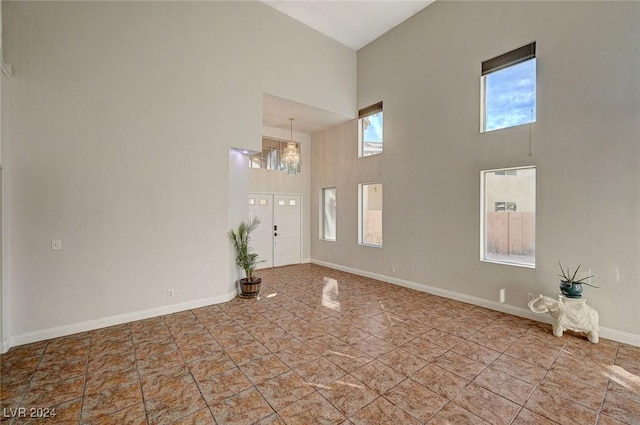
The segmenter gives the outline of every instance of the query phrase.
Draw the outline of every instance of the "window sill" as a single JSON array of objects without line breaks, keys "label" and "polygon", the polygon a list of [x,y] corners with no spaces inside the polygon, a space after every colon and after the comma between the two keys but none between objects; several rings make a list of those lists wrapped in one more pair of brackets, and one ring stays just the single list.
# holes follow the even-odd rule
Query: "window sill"
[{"label": "window sill", "polygon": [[486,263],[498,264],[503,265],[513,266],[531,269],[535,269],[536,268],[535,264],[529,264],[513,262],[501,261],[497,260],[483,259],[481,257],[480,261]]},{"label": "window sill", "polygon": [[384,246],[380,245],[369,244],[360,243],[357,245],[365,247],[378,248],[384,248],[382,247]]}]

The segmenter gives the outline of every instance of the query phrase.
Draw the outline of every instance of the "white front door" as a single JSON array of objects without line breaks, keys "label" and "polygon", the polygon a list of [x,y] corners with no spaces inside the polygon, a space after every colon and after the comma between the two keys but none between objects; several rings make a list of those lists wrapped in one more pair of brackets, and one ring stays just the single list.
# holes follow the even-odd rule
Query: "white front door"
[{"label": "white front door", "polygon": [[274,195],[274,217],[273,221],[274,231],[274,266],[278,266],[301,263],[301,195]]},{"label": "white front door", "polygon": [[249,193],[249,217],[257,216],[261,219],[261,224],[252,235],[251,240],[253,251],[258,253],[260,259],[267,260],[257,266],[262,268],[301,263],[301,195],[288,195]]},{"label": "white front door", "polygon": [[251,244],[253,251],[259,255],[259,260],[266,260],[259,264],[257,268],[262,268],[273,267],[273,195],[269,194],[252,194],[249,194],[249,218],[256,216],[260,219],[261,225],[251,234]]}]

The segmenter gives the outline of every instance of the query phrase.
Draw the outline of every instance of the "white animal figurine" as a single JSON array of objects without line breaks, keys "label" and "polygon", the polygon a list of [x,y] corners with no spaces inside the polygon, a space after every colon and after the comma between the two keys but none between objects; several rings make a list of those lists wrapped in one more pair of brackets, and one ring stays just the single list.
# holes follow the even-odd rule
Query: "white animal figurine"
[{"label": "white animal figurine", "polygon": [[599,337],[599,314],[593,307],[586,305],[586,300],[581,298],[576,299],[560,297],[560,301],[541,295],[527,303],[531,311],[538,313],[544,313],[549,312],[553,319],[553,336],[562,337],[564,330],[586,333],[589,341],[593,343],[598,343]]}]

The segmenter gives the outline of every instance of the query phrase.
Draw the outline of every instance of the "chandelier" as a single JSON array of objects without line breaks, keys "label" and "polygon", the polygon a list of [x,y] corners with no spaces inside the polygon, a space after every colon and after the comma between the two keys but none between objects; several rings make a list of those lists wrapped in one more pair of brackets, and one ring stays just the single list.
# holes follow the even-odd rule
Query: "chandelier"
[{"label": "chandelier", "polygon": [[293,139],[293,122],[294,118],[289,118],[290,122],[290,127],[291,131],[290,140],[287,144],[284,154],[284,162],[286,167],[287,175],[293,176],[297,174],[300,158],[299,152],[296,144]]}]

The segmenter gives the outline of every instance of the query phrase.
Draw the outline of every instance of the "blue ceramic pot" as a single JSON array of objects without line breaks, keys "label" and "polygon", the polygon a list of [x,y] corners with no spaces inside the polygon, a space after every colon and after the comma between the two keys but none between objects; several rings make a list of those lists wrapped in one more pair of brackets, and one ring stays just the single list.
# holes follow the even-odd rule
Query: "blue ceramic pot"
[{"label": "blue ceramic pot", "polygon": [[583,291],[582,283],[580,284],[561,282],[560,287],[561,293],[567,297],[572,298],[580,298]]}]

